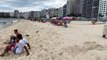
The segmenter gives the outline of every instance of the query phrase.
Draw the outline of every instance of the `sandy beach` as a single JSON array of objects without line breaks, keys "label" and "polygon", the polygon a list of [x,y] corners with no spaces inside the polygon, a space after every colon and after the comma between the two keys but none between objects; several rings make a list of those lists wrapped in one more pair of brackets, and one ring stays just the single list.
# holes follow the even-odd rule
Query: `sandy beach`
[{"label": "sandy beach", "polygon": [[[2,43],[4,42],[10,37],[8,36],[14,34],[13,31],[14,29],[18,29],[21,34],[23,34],[24,38],[26,38],[29,42],[31,45],[31,50],[29,50],[30,54],[29,56],[26,56],[26,52],[20,55],[10,54],[8,54],[4,57],[0,57],[0,60],[107,60],[107,39],[102,38],[103,28],[104,24],[100,23],[96,24],[97,25],[92,25],[90,21],[73,21],[69,24],[67,25],[70,27],[66,28],[60,26],[56,26],[49,23],[32,22],[32,21],[23,20],[19,22],[1,30],[0,31],[0,53],[2,53],[6,45]],[[24,36],[26,35],[31,35],[28,37]]]}]

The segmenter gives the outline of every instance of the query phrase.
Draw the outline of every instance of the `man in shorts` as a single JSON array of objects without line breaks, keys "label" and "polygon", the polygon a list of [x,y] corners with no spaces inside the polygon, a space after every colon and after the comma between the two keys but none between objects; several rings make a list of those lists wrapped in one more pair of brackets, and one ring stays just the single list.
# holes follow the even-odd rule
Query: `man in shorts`
[{"label": "man in shorts", "polygon": [[22,35],[20,34],[18,34],[16,40],[16,44],[15,42],[14,46],[10,47],[12,46],[7,46],[4,51],[0,56],[5,56],[5,54],[9,52],[10,51],[11,51],[16,54],[21,54],[23,51],[24,48],[27,53],[27,57],[29,54],[29,52],[26,46],[27,42],[28,43],[26,39],[23,39]]},{"label": "man in shorts", "polygon": [[[10,37],[10,41],[5,43],[10,45],[9,46],[11,46],[11,45],[14,46],[17,36],[21,33],[18,32],[18,29],[15,29],[14,32],[16,36],[11,35]],[[30,44],[28,42],[26,43],[28,48],[31,49]]]}]

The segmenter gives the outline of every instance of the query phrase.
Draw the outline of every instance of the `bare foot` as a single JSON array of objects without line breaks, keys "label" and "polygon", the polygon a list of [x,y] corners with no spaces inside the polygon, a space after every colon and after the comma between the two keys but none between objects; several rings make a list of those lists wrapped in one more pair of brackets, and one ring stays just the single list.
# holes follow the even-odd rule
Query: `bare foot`
[{"label": "bare foot", "polygon": [[4,57],[4,54],[0,54],[0,57]]}]

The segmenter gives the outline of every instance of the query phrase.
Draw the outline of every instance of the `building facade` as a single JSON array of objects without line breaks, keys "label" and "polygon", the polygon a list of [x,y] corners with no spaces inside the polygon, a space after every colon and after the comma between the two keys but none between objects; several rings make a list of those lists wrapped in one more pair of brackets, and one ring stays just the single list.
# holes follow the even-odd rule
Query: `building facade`
[{"label": "building facade", "polygon": [[83,6],[82,10],[83,8],[82,12],[82,16],[88,18],[97,18],[98,16],[99,4],[99,0],[84,0],[83,2]]},{"label": "building facade", "polygon": [[0,12],[0,18],[10,18],[10,12]]},{"label": "building facade", "polygon": [[10,12],[10,17],[14,17],[14,12]]},{"label": "building facade", "polygon": [[5,18],[10,18],[10,12],[5,12],[4,15]]},{"label": "building facade", "polygon": [[52,17],[58,17],[58,9],[54,8],[51,8],[47,11],[49,12],[49,16]]},{"label": "building facade", "polygon": [[82,14],[83,1],[84,0],[75,0],[74,5],[74,9],[73,14],[77,16],[81,16]]},{"label": "building facade", "polygon": [[18,10],[14,10],[14,16],[15,18],[19,18],[20,16],[19,15],[19,11]]},{"label": "building facade", "polygon": [[71,13],[71,9],[69,8],[71,8],[70,3],[71,5],[70,0],[67,0],[67,6],[66,11],[66,15],[69,15]]},{"label": "building facade", "polygon": [[92,9],[91,18],[98,18],[99,5],[99,0],[93,0]]},{"label": "building facade", "polygon": [[68,15],[73,16],[73,15],[77,16],[81,16],[82,12],[82,9],[84,0],[68,0],[66,6],[66,15]]},{"label": "building facade", "polygon": [[67,16],[66,15],[67,8],[67,4],[66,3],[63,7],[63,17]]},{"label": "building facade", "polygon": [[58,17],[63,17],[63,7],[60,7],[58,10]]},{"label": "building facade", "polygon": [[67,15],[73,14],[74,10],[75,0],[67,0],[66,12],[66,16]]},{"label": "building facade", "polygon": [[40,18],[40,11],[35,11],[34,14],[35,19],[36,18]]},{"label": "building facade", "polygon": [[41,17],[46,17],[46,13],[49,11],[46,9],[42,10],[40,13],[40,17],[43,18]]},{"label": "building facade", "polygon": [[35,18],[34,15],[35,11],[30,11],[29,14],[29,18]]},{"label": "building facade", "polygon": [[107,19],[107,0],[100,0],[99,7],[99,13],[98,16],[99,14],[99,18],[106,19]]},{"label": "building facade", "polygon": [[83,9],[83,17],[90,18],[91,18],[92,8],[92,6],[93,0],[84,0]]}]

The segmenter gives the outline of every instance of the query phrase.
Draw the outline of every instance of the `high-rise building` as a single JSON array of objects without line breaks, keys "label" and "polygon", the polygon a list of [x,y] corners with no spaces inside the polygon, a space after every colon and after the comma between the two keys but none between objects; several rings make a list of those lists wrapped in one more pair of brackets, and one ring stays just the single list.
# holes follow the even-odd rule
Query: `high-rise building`
[{"label": "high-rise building", "polygon": [[35,19],[36,18],[40,18],[40,11],[35,11],[34,14]]},{"label": "high-rise building", "polygon": [[14,12],[10,12],[10,17],[14,17]]},{"label": "high-rise building", "polygon": [[58,17],[58,9],[54,8],[51,8],[48,10],[50,17]]},{"label": "high-rise building", "polygon": [[34,11],[31,11],[29,14],[29,18],[34,18]]},{"label": "high-rise building", "polygon": [[49,11],[45,9],[40,12],[40,17],[46,17],[46,13]]},{"label": "high-rise building", "polygon": [[20,12],[19,15],[20,18],[24,18],[24,12]]},{"label": "high-rise building", "polygon": [[20,12],[19,14],[20,18],[23,18],[28,19],[30,16],[30,12]]},{"label": "high-rise building", "polygon": [[66,11],[66,15],[69,15],[73,13],[74,11],[74,6],[75,0],[67,0],[67,6]]},{"label": "high-rise building", "polygon": [[0,18],[3,18],[4,16],[4,12],[0,12]]},{"label": "high-rise building", "polygon": [[30,13],[28,12],[24,12],[24,18],[27,19],[29,18]]},{"label": "high-rise building", "polygon": [[70,3],[71,5],[70,0],[67,0],[67,6],[66,11],[66,15],[69,15],[71,13],[71,9],[69,8],[71,8]]},{"label": "high-rise building", "polygon": [[66,15],[71,15],[69,16],[75,15],[80,16],[82,13],[83,0],[69,0],[67,1],[66,10]]},{"label": "high-rise building", "polygon": [[10,18],[10,12],[0,12],[0,18]]},{"label": "high-rise building", "polygon": [[99,17],[99,18],[106,19],[107,19],[107,0],[100,0],[99,5],[99,15],[98,13]]},{"label": "high-rise building", "polygon": [[5,18],[9,18],[10,16],[10,12],[5,12],[4,15]]},{"label": "high-rise building", "polygon": [[19,11],[17,10],[14,11],[14,16],[15,18],[19,18]]},{"label": "high-rise building", "polygon": [[99,0],[84,0],[83,2],[83,6],[82,10],[83,8],[82,12],[82,16],[88,18],[97,18],[98,16],[99,4]]},{"label": "high-rise building", "polygon": [[63,7],[60,7],[58,10],[58,17],[63,17]]},{"label": "high-rise building", "polygon": [[91,18],[98,18],[99,5],[99,0],[93,0],[92,9]]},{"label": "high-rise building", "polygon": [[74,9],[73,14],[78,15],[76,16],[81,16],[82,12],[83,0],[75,0],[74,5]]},{"label": "high-rise building", "polygon": [[63,7],[63,15],[65,18],[66,15],[66,11],[67,13],[66,9],[67,11],[67,5],[66,3]]},{"label": "high-rise building", "polygon": [[92,8],[92,6],[93,0],[84,0],[83,9],[83,17],[90,18],[91,18]]}]

